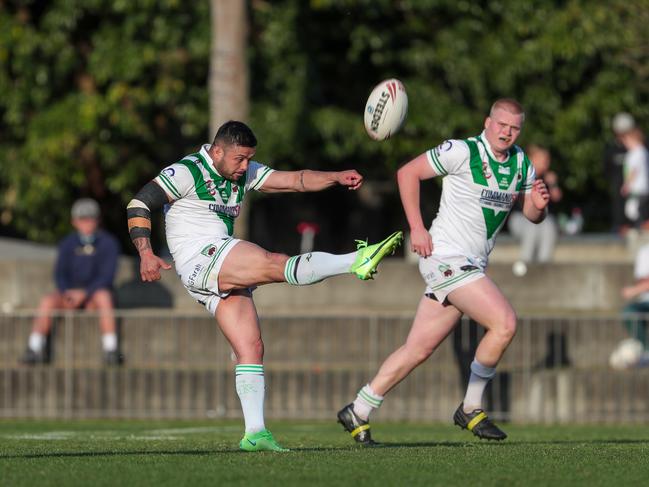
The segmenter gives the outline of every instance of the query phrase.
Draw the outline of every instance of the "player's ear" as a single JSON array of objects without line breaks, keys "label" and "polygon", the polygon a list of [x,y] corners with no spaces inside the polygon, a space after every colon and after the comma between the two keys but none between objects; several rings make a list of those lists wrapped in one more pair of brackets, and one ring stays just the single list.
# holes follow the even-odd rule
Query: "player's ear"
[{"label": "player's ear", "polygon": [[220,143],[219,143],[212,145],[211,150],[213,158],[216,161],[221,161],[224,156],[225,151],[223,147]]}]

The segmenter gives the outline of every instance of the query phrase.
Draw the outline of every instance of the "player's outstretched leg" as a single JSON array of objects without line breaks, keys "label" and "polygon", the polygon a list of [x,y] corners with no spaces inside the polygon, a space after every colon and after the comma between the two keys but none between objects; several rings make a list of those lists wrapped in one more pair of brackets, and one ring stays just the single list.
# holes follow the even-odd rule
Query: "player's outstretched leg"
[{"label": "player's outstretched leg", "polygon": [[403,240],[403,234],[400,230],[392,234],[382,241],[376,244],[368,245],[367,241],[357,240],[357,255],[355,260],[350,268],[350,272],[355,274],[359,279],[364,280],[372,279],[381,260],[386,256],[393,253]]},{"label": "player's outstretched leg", "polygon": [[350,403],[337,413],[338,421],[343,426],[346,431],[350,433],[353,439],[358,443],[365,446],[372,446],[377,444],[371,437],[369,421],[365,421],[356,415],[353,408],[353,403]]},{"label": "player's outstretched leg", "polygon": [[464,412],[463,407],[464,403],[461,403],[453,415],[454,423],[462,428],[468,430],[481,439],[496,440],[503,440],[508,436],[504,432],[497,427],[488,417],[484,410],[480,409],[475,409],[469,413]]},{"label": "player's outstretched leg", "polygon": [[268,451],[283,452],[287,452],[291,450],[282,447],[278,444],[269,430],[265,429],[255,433],[246,433],[240,442],[239,446],[241,450],[249,452]]},{"label": "player's outstretched leg", "polygon": [[309,285],[316,283],[333,276],[351,273],[363,280],[371,279],[376,272],[377,266],[384,257],[394,252],[403,239],[403,233],[399,230],[377,244],[368,245],[366,241],[357,241],[357,251],[346,254],[338,255],[321,252],[312,252],[291,257],[286,262],[283,269],[284,280],[289,284],[298,286]]}]

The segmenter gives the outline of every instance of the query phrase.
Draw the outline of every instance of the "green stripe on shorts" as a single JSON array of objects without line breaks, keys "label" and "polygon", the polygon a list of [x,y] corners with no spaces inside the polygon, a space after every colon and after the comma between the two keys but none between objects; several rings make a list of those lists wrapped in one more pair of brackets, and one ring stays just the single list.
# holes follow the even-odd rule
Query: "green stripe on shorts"
[{"label": "green stripe on shorts", "polygon": [[464,279],[472,275],[482,272],[482,271],[476,269],[462,274],[446,281],[443,283],[434,287],[429,287],[430,290],[433,291],[439,290]]}]

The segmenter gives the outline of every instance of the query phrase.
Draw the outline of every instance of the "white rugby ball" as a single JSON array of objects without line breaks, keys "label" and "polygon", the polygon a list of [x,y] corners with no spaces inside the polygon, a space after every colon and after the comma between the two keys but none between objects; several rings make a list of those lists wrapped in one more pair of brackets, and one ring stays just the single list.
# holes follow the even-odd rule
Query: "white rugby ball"
[{"label": "white rugby ball", "polygon": [[370,137],[375,140],[384,140],[390,137],[400,130],[404,123],[408,112],[408,98],[403,83],[397,79],[392,78],[381,82],[374,88],[369,96],[365,107],[364,118],[364,124],[367,132]]}]

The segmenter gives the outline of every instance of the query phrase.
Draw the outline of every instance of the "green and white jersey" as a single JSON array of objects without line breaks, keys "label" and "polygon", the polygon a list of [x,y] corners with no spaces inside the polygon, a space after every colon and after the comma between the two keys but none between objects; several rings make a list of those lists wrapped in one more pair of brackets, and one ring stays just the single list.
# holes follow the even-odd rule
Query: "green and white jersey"
[{"label": "green and white jersey", "polygon": [[166,193],[171,202],[166,208],[165,215],[166,237],[170,251],[176,261],[184,254],[188,254],[195,246],[206,240],[232,237],[235,218],[239,215],[245,194],[250,190],[259,190],[273,171],[270,167],[251,160],[246,173],[236,183],[226,179],[217,172],[208,153],[210,145],[203,145],[199,152],[186,156],[181,160],[163,169],[154,180]]},{"label": "green and white jersey", "polygon": [[466,256],[481,259],[486,267],[488,256],[493,248],[496,237],[521,192],[530,193],[535,177],[534,168],[522,150],[517,146],[511,147],[509,158],[503,162],[497,161],[484,134],[464,140],[447,140],[435,148],[426,152],[429,163],[437,175],[443,176],[442,191],[439,211],[430,228],[435,252],[440,255],[453,255],[459,253]]}]

